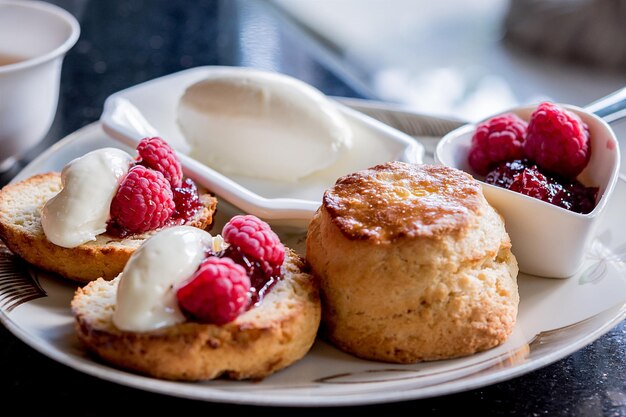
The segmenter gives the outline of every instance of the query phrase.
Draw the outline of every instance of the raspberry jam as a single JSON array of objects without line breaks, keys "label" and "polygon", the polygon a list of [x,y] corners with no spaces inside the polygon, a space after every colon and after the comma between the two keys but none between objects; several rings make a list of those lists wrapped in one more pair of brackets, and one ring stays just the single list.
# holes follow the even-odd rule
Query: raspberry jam
[{"label": "raspberry jam", "polygon": [[250,279],[251,284],[250,293],[250,303],[248,308],[259,305],[265,296],[280,279],[281,277],[280,267],[273,268],[266,262],[261,262],[253,258],[246,256],[236,245],[231,245],[219,254],[220,257],[228,257],[238,264],[244,267]]},{"label": "raspberry jam", "polygon": [[184,222],[191,220],[200,209],[203,206],[200,200],[196,185],[192,180],[188,178],[182,183],[181,187],[173,188],[173,195],[175,206],[175,210],[172,216],[173,221],[182,220]]},{"label": "raspberry jam", "polygon": [[587,187],[576,180],[570,180],[543,174],[536,164],[527,159],[502,163],[487,174],[484,182],[527,195],[555,205],[577,213],[586,214],[594,209],[599,187]]},{"label": "raspberry jam", "polygon": [[106,234],[110,236],[123,239],[133,234],[127,229],[119,225],[118,223],[111,219],[107,223]]},{"label": "raspberry jam", "polygon": [[[173,188],[173,198],[175,205],[175,209],[171,216],[167,222],[166,226],[182,225],[191,220],[203,206],[200,200],[196,185],[191,179],[187,179],[183,182],[181,187]],[[118,238],[125,238],[134,234],[130,231],[113,220],[109,220],[107,224],[106,234]]]}]

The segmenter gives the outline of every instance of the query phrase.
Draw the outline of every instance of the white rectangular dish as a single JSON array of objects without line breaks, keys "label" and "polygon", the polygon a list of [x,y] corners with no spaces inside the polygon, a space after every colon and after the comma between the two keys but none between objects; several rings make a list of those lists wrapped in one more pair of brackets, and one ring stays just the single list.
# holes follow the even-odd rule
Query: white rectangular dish
[{"label": "white rectangular dish", "polygon": [[[215,74],[251,71],[245,68],[219,67],[198,67],[152,80],[113,94],[106,100],[101,120],[104,129],[111,137],[133,148],[143,137],[160,136],[169,142],[177,151],[186,174],[197,182],[246,212],[268,220],[293,220],[308,221],[319,206],[324,190],[333,185],[337,178],[352,172],[392,160],[418,163],[422,162],[424,150],[422,145],[404,133],[337,102],[335,104],[348,123],[353,133],[353,144],[347,157],[325,170],[309,175],[296,182],[260,179],[241,175],[225,175],[189,156],[190,148],[176,122],[177,106],[186,88],[198,81]],[[282,163],[278,158],[276,164]]]}]

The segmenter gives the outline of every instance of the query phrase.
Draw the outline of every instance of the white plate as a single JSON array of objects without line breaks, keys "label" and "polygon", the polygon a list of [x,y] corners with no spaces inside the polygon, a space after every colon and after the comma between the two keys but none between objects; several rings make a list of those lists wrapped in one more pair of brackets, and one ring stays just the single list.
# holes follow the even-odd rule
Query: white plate
[{"label": "white plate", "polygon": [[[0,319],[7,328],[26,343],[51,358],[83,372],[117,383],[164,394],[201,400],[248,404],[303,406],[356,405],[423,398],[476,388],[524,374],[562,358],[590,343],[615,326],[626,314],[624,299],[626,292],[626,219],[622,214],[626,201],[626,181],[620,177],[613,196],[599,225],[593,245],[587,252],[583,273],[566,280],[552,280],[520,275],[519,280],[521,301],[517,324],[511,337],[500,347],[465,358],[410,365],[396,365],[362,360],[343,353],[323,341],[317,341],[312,350],[304,359],[260,382],[212,381],[200,383],[184,383],[159,380],[122,371],[96,360],[82,349],[75,335],[69,305],[75,285],[23,266],[7,253],[0,253]],[[20,173],[18,180],[36,173],[60,169],[67,161],[92,149],[117,144],[105,136],[99,124],[93,124],[74,133],[47,151]],[[302,251],[305,229],[283,228],[277,231],[287,244]],[[221,231],[221,225],[237,211],[227,203],[220,201],[216,229]]]},{"label": "white plate", "polygon": [[176,121],[178,103],[186,88],[198,81],[216,74],[235,74],[256,71],[250,68],[206,66],[186,70],[145,82],[114,94],[106,99],[101,120],[105,130],[115,139],[134,147],[143,138],[149,136],[160,136],[167,140],[178,152],[185,174],[219,195],[242,210],[268,220],[286,220],[308,222],[319,206],[324,190],[333,185],[336,179],[346,174],[392,160],[418,163],[422,162],[423,147],[409,136],[362,113],[336,102],[336,105],[353,131],[353,144],[348,154],[327,169],[307,176],[296,182],[266,180],[239,175],[225,175],[188,156],[190,149]]}]

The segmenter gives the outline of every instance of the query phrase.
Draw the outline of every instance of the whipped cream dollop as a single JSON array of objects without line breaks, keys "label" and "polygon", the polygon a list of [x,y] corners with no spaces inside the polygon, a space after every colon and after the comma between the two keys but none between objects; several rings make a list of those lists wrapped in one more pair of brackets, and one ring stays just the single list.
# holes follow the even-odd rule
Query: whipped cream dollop
[{"label": "whipped cream dollop", "polygon": [[139,332],[149,331],[184,322],[185,317],[178,307],[176,292],[179,286],[194,274],[206,256],[208,250],[218,251],[223,249],[224,242],[219,235],[214,238],[208,232],[189,226],[180,226],[162,230],[147,240],[131,256],[122,273],[117,291],[116,308],[113,317],[114,324],[121,330]]},{"label": "whipped cream dollop", "polygon": [[45,203],[42,212],[42,227],[47,239],[56,245],[68,248],[72,248],[96,239],[96,236],[106,231],[107,222],[110,216],[110,206],[119,186],[120,181],[125,176],[133,162],[133,157],[124,151],[113,148],[103,148],[88,153],[81,157],[75,159],[66,165],[61,174],[63,188],[58,194]]},{"label": "whipped cream dollop", "polygon": [[177,122],[191,148],[191,156],[211,167],[225,173],[239,174],[258,178],[293,181],[332,165],[352,143],[352,130],[336,106],[318,90],[294,78],[279,74],[246,69],[217,72],[217,73],[188,87],[179,102]]}]

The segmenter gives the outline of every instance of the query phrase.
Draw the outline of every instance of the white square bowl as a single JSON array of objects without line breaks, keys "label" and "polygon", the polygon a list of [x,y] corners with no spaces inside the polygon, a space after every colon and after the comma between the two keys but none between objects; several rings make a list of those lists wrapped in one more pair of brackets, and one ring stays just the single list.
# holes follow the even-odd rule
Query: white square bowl
[{"label": "white square bowl", "polygon": [[[525,195],[483,182],[484,177],[476,174],[468,164],[467,156],[471,145],[471,140],[477,125],[467,125],[453,131],[444,137],[437,146],[435,157],[437,162],[470,173],[481,182],[485,196],[489,202],[503,217],[512,242],[512,250],[517,259],[521,272],[545,277],[562,278],[574,275],[579,269],[583,261],[585,248],[589,242],[594,227],[612,193],[619,174],[620,158],[619,145],[614,133],[607,123],[597,116],[578,107],[560,104],[560,106],[578,115],[589,127],[592,153],[589,163],[577,179],[587,186],[598,186],[599,190],[594,210],[587,214],[579,214]],[[537,106],[524,106],[500,114],[514,113],[527,122]]]}]

